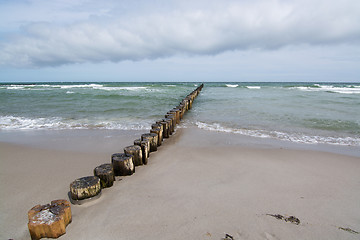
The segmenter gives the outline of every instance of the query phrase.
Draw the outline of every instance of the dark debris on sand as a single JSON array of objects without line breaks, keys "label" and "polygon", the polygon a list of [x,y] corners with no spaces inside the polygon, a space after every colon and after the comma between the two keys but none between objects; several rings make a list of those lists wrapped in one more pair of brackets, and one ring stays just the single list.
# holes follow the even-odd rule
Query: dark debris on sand
[{"label": "dark debris on sand", "polygon": [[292,223],[298,225],[300,224],[300,220],[297,217],[293,216],[288,216],[290,217],[283,216],[279,214],[266,214],[266,215],[274,217],[279,220],[284,220],[284,221]]},{"label": "dark debris on sand", "polygon": [[337,227],[341,230],[346,231],[353,234],[358,234],[360,233],[356,231],[349,228]]},{"label": "dark debris on sand", "polygon": [[233,236],[229,235],[230,234],[225,234],[225,238],[220,239],[223,240],[234,240]]}]

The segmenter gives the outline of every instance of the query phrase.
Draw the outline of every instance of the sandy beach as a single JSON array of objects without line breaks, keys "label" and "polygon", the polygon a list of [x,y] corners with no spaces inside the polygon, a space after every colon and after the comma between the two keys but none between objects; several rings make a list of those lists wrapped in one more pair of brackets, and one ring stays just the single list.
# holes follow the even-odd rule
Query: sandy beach
[{"label": "sandy beach", "polygon": [[[100,198],[82,205],[72,205],[73,222],[67,227],[67,233],[59,239],[221,239],[228,233],[235,239],[359,239],[359,234],[349,232],[339,228],[360,231],[360,152],[358,147],[338,147],[287,143],[241,136],[236,134],[211,132],[194,128],[179,128],[171,138],[166,140],[157,152],[151,153],[148,165],[137,167],[134,176],[118,177],[113,187],[103,190]],[[110,162],[111,153],[120,152],[143,132],[137,131],[111,131],[95,130],[79,131],[60,131],[30,132],[21,134],[5,133],[0,140],[1,223],[0,239],[30,239],[27,227],[27,211],[35,205],[48,203],[55,199],[68,199],[69,184],[77,178],[92,174],[93,169],[100,164]],[[294,216],[301,221],[298,225],[278,219],[267,214],[289,216]]]}]

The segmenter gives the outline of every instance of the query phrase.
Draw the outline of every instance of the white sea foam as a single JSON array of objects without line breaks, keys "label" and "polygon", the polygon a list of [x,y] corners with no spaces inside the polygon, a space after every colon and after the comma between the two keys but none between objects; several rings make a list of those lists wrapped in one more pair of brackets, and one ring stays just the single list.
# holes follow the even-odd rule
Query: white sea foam
[{"label": "white sea foam", "polygon": [[148,88],[146,87],[103,87],[99,88],[95,88],[98,89],[109,91],[117,91],[122,90],[131,91],[135,91],[144,90]]},{"label": "white sea foam", "polygon": [[78,88],[100,88],[104,86],[100,84],[82,84],[80,85],[51,85],[51,86],[56,88],[60,87],[61,89]]},{"label": "white sea foam", "polygon": [[238,84],[225,84],[226,86],[231,88],[235,88],[239,86]]},{"label": "white sea foam", "polygon": [[12,90],[20,89],[24,89],[24,87],[22,86],[9,86],[11,87],[7,87],[7,89]]},{"label": "white sea foam", "polygon": [[58,130],[71,129],[105,129],[128,130],[147,130],[151,127],[151,122],[145,121],[135,123],[130,119],[126,121],[120,121],[115,119],[107,121],[101,120],[74,119],[52,118],[30,118],[10,116],[0,116],[0,130],[29,130],[50,129]]},{"label": "white sea foam", "polygon": [[22,85],[16,84],[12,84],[10,85],[4,86],[4,88],[11,90],[12,90],[21,89],[19,90],[25,89],[29,89],[34,87],[37,85]]},{"label": "white sea foam", "polygon": [[245,135],[246,136],[258,137],[263,138],[272,138],[280,140],[309,144],[320,144],[318,143],[327,144],[339,145],[354,146],[360,146],[360,138],[344,137],[329,137],[319,136],[313,135],[315,136],[310,136],[298,133],[299,134],[293,133],[288,133],[276,131],[257,130],[243,129],[236,129],[224,127],[217,123],[209,124],[201,122],[195,122],[198,128],[207,130],[212,131],[232,133]]},{"label": "white sea foam", "polygon": [[[3,87],[6,88],[10,90],[37,90],[64,89],[93,89],[97,90],[114,91],[136,91],[147,90],[151,91],[148,87],[142,86],[117,87],[111,87],[105,86],[101,84],[88,84],[68,85],[57,85],[41,84],[39,85],[11,85]],[[171,86],[175,86],[177,85],[173,85]]]},{"label": "white sea foam", "polygon": [[303,86],[293,87],[293,89],[297,89],[303,91],[310,91],[325,92],[329,92],[345,94],[360,94],[360,86],[354,86],[338,87],[331,85],[324,85],[314,84],[315,87],[311,86]]},{"label": "white sea foam", "polygon": [[36,118],[34,119],[22,117],[6,116],[1,116],[0,119],[0,129],[5,130],[13,130],[17,129],[21,130],[34,129],[41,129],[58,128],[60,127],[60,123],[59,119],[55,118],[50,119],[44,118]]},{"label": "white sea foam", "polygon": [[259,86],[246,86],[246,88],[251,89],[261,89],[261,87]]}]

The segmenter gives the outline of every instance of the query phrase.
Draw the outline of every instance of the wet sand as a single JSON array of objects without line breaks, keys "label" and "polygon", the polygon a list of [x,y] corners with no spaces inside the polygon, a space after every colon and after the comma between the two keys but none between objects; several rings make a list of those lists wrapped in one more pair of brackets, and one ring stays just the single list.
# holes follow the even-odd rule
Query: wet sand
[{"label": "wet sand", "polygon": [[[265,139],[248,138],[233,134],[212,132],[196,129],[178,129],[175,135],[165,141],[158,151],[151,154],[148,165],[137,167],[135,175],[124,177],[118,177],[112,188],[104,189],[100,198],[83,205],[72,205],[73,221],[67,228],[67,233],[59,239],[221,239],[226,233],[237,239],[358,239],[360,235],[342,230],[338,227],[349,228],[359,232],[360,220],[360,165],[359,148],[335,147],[280,143]],[[7,141],[0,141],[1,223],[0,239],[30,239],[27,227],[27,211],[36,204],[44,204],[59,198],[67,199],[70,184],[73,179],[92,174],[93,168],[103,163],[108,163],[112,153],[121,152],[124,147],[140,136],[142,132],[99,131],[46,132],[46,134],[30,133],[26,136],[17,136]],[[297,217],[300,221],[299,225],[277,219],[266,214],[278,214]]]}]

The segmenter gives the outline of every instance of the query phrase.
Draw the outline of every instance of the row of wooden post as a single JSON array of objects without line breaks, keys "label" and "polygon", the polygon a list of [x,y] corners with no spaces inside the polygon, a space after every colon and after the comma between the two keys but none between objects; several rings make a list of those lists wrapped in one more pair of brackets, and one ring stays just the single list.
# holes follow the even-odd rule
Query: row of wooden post
[{"label": "row of wooden post", "polygon": [[[192,108],[192,103],[202,89],[204,84],[202,84],[183,99],[180,104],[166,113],[164,117],[151,125],[151,129],[149,133],[142,134],[140,138],[135,140],[133,145],[124,148],[124,152],[112,154],[111,159],[111,163],[106,163],[99,166],[94,169],[94,176],[88,176],[77,179],[70,184],[70,202],[80,204],[88,199],[99,197],[102,188],[111,187],[115,180],[115,176],[121,176],[132,175],[135,171],[135,166],[146,165],[151,152],[155,152],[165,138],[169,138],[174,133],[176,124],[179,124],[185,113]],[[60,199],[51,202],[51,204],[37,205],[28,211],[28,227],[32,239],[39,239],[44,237],[51,238],[56,238],[66,233],[65,228],[72,220],[70,203],[66,200]]]},{"label": "row of wooden post", "polygon": [[104,188],[111,187],[115,180],[115,176],[121,176],[132,175],[135,171],[136,166],[146,165],[151,152],[155,152],[162,143],[165,138],[169,138],[174,133],[176,125],[180,123],[185,113],[192,108],[193,102],[203,87],[203,83],[181,101],[181,103],[166,113],[164,117],[151,125],[151,129],[149,133],[142,134],[140,138],[134,141],[133,145],[125,147],[123,153],[114,153],[111,157],[111,163],[106,163],[99,166],[94,169],[94,176],[89,176],[77,179],[70,184],[70,194],[72,202],[81,204],[83,200],[95,197],[101,193],[101,189]]},{"label": "row of wooden post", "polygon": [[[140,138],[135,140],[133,145],[125,147],[123,153],[116,153],[111,155],[111,163],[106,163],[99,166],[94,169],[94,176],[88,176],[77,179],[70,184],[70,200],[71,202],[80,204],[87,199],[99,197],[102,188],[111,187],[115,180],[115,176],[121,176],[132,175],[135,171],[135,166],[146,165],[151,152],[155,152],[165,138],[169,138],[175,130],[175,126],[179,124],[185,113],[192,107],[192,103],[202,89],[204,84],[202,84],[183,99],[179,105],[167,112],[163,118],[151,125],[151,129],[149,133],[142,134]],[[66,227],[72,220],[70,203],[66,200],[60,199],[51,202],[51,204],[37,205],[28,211],[28,227],[32,239],[40,239],[44,237],[51,238],[57,238],[66,232]]]}]

